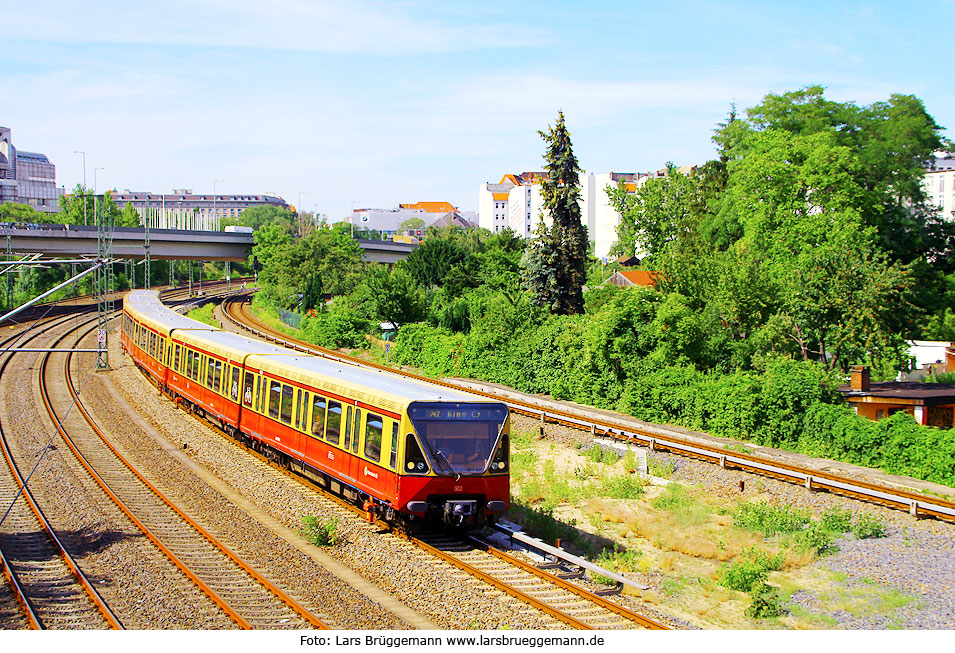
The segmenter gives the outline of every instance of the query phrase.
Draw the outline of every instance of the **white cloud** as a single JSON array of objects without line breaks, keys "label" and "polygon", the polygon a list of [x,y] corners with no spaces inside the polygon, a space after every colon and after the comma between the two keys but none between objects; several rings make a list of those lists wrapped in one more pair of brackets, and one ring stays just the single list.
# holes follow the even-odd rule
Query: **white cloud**
[{"label": "white cloud", "polygon": [[511,25],[481,24],[478,15],[473,25],[453,24],[428,17],[428,7],[362,0],[339,2],[324,0],[172,0],[136,2],[108,0],[92,8],[85,2],[21,3],[5,11],[5,32],[23,40],[68,43],[111,43],[141,45],[187,45],[201,47],[245,47],[280,50],[375,54],[405,54],[432,53],[503,47],[522,47],[541,43],[545,38],[542,31],[521,21]]}]

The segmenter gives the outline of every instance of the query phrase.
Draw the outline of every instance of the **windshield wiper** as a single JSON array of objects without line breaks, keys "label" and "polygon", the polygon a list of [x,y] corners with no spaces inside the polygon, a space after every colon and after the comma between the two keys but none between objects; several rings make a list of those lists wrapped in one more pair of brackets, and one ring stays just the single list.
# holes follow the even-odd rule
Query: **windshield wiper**
[{"label": "windshield wiper", "polygon": [[433,453],[435,454],[435,458],[439,460],[447,469],[451,473],[455,475],[455,481],[460,480],[461,476],[454,468],[446,456],[439,450],[435,450]]}]

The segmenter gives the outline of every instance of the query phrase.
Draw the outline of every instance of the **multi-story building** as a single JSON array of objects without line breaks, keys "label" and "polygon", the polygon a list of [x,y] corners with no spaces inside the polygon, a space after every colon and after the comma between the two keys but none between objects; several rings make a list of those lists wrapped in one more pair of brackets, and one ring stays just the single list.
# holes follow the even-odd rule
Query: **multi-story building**
[{"label": "multi-story building", "polygon": [[949,155],[935,157],[926,169],[923,179],[923,189],[927,196],[928,204],[939,208],[941,217],[948,220],[955,219],[955,158]]},{"label": "multi-story building", "polygon": [[466,215],[462,215],[451,203],[442,201],[433,202],[397,203],[393,209],[379,209],[369,208],[355,209],[346,221],[363,230],[374,230],[387,234],[396,234],[402,231],[401,226],[406,220],[414,218],[421,220],[425,227],[435,225],[440,226],[455,225],[461,227],[472,225]]},{"label": "multi-story building", "polygon": [[112,200],[122,209],[128,204],[132,204],[142,220],[146,215],[152,228],[219,231],[222,218],[236,218],[246,209],[259,206],[274,206],[288,211],[290,207],[282,197],[267,195],[214,194],[194,194],[191,189],[175,189],[170,193],[132,192],[127,189],[120,193],[111,193]]},{"label": "multi-story building", "polygon": [[55,167],[44,154],[16,150],[12,142],[12,129],[0,125],[0,203],[15,203],[28,205],[39,211],[54,213],[59,211],[59,199],[64,193],[64,189],[56,187],[55,178]]},{"label": "multi-story building", "polygon": [[[496,233],[507,227],[526,239],[532,236],[543,219],[545,224],[550,224],[550,216],[544,213],[540,184],[546,173],[540,172],[524,172],[519,175],[507,174],[497,184],[488,182],[481,185],[479,193],[479,225],[484,228]],[[581,222],[587,227],[589,240],[593,243],[596,257],[605,257],[616,240],[616,228],[620,221],[620,215],[612,206],[606,189],[609,185],[615,187],[622,182],[627,192],[634,192],[652,174],[646,173],[580,173],[578,180],[580,191]]]}]

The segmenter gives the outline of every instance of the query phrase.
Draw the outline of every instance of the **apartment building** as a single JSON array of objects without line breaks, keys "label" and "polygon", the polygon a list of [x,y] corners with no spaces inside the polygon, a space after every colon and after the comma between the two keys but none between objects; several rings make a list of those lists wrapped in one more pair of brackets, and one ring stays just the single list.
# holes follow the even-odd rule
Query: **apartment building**
[{"label": "apartment building", "polygon": [[12,141],[12,129],[0,125],[0,204],[5,203],[25,204],[39,211],[50,213],[59,212],[59,199],[64,193],[64,189],[56,187],[55,178],[55,167],[45,154],[17,150]]},{"label": "apartment building", "polygon": [[112,192],[111,196],[114,202],[121,208],[131,203],[141,218],[148,218],[150,227],[165,229],[210,230],[219,231],[221,218],[236,218],[245,210],[252,207],[272,205],[289,211],[289,206],[282,197],[267,195],[221,194],[194,194],[191,189],[174,189],[169,193],[135,192],[125,189],[122,193]]},{"label": "apartment building", "polygon": [[928,204],[939,208],[941,216],[948,220],[955,219],[955,157],[942,153],[937,153],[936,157],[926,169],[923,179],[923,188],[927,196]]}]

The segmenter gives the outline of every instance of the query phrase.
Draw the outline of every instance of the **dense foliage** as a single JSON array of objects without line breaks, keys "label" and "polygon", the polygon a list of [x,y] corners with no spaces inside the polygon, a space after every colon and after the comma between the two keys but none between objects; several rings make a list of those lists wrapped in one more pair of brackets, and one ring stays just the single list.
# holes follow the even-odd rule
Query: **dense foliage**
[{"label": "dense foliage", "polygon": [[[875,423],[854,415],[836,390],[850,364],[870,362],[877,373],[892,375],[903,363],[904,340],[924,333],[955,333],[955,276],[948,255],[951,226],[936,219],[924,205],[919,179],[922,163],[941,143],[937,126],[916,98],[901,95],[868,107],[830,102],[816,87],[768,98],[741,118],[734,113],[715,133],[720,157],[685,175],[670,165],[666,175],[647,181],[636,194],[610,189],[623,216],[618,252],[645,254],[644,268],[662,271],[657,288],[620,289],[602,284],[613,270],[589,259],[587,285],[577,305],[568,298],[569,273],[556,264],[568,255],[547,226],[528,244],[510,232],[428,228],[422,246],[391,270],[363,263],[348,233],[335,225],[296,239],[289,228],[269,223],[256,230],[256,254],[263,265],[261,302],[310,313],[302,328],[322,345],[364,347],[383,321],[398,327],[391,361],[416,367],[431,375],[470,377],[707,432],[955,484],[955,432],[920,426],[902,412]],[[562,118],[547,134],[550,197],[575,198],[576,188],[562,183],[577,167]]]}]

